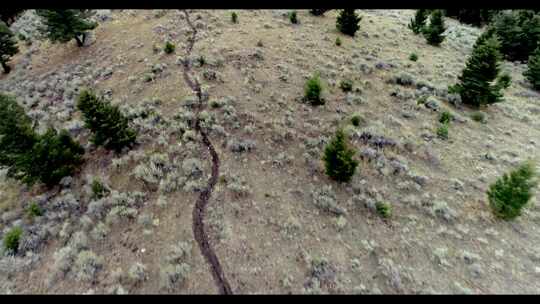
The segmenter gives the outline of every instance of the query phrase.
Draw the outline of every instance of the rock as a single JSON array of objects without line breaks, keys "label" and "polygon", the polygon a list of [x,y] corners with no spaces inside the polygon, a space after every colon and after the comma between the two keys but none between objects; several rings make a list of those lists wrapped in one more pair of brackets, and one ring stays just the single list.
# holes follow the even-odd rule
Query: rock
[{"label": "rock", "polygon": [[435,111],[438,111],[440,107],[438,101],[432,98],[428,98],[428,99],[424,104],[426,108],[431,109]]},{"label": "rock", "polygon": [[66,187],[70,187],[73,181],[73,178],[71,176],[67,176],[67,177],[62,178],[60,182],[60,186],[61,184],[62,186],[68,188]]},{"label": "rock", "polygon": [[477,254],[469,252],[470,251],[463,250],[461,256],[465,263],[470,265],[481,260],[481,257]]},{"label": "rock", "polygon": [[435,216],[439,217],[449,222],[454,222],[456,219],[458,215],[456,211],[449,207],[448,208],[448,204],[444,201],[435,201],[431,210]]}]

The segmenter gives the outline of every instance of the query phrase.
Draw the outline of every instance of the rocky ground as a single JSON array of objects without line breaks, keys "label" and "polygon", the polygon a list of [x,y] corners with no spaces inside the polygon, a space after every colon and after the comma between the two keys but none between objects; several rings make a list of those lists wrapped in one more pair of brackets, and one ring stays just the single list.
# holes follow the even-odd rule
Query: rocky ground
[{"label": "rocky ground", "polygon": [[[189,11],[197,36],[191,55],[186,56],[187,38],[193,33],[183,13],[175,10],[100,10],[96,17],[100,23],[83,49],[73,42],[63,45],[38,40],[36,16],[30,10],[11,26],[31,39],[12,60],[13,72],[0,76],[0,90],[14,94],[43,131],[48,125],[69,130],[86,148],[85,164],[79,173],[49,192],[39,187],[28,188],[0,174],[0,224],[1,236],[14,225],[24,229],[18,255],[0,258],[0,293],[217,293],[217,286],[192,234],[192,210],[211,173],[210,155],[190,122],[199,118],[220,158],[219,180],[209,201],[205,221],[210,241],[234,293],[537,293],[540,288],[540,208],[537,195],[521,217],[509,223],[492,216],[485,193],[490,183],[525,159],[540,160],[540,94],[530,89],[522,75],[524,64],[505,62],[502,68],[510,73],[514,82],[505,92],[505,102],[484,109],[484,123],[470,119],[474,111],[459,104],[459,99],[447,93],[447,86],[456,82],[480,30],[447,19],[447,38],[440,47],[430,46],[406,27],[413,10],[359,10],[361,27],[355,38],[343,36],[335,28],[335,10],[319,18],[298,10],[299,24],[291,24],[283,10],[238,11],[238,25],[230,22],[230,11]],[[82,87],[90,88],[120,105],[139,134],[136,148],[119,155],[92,146],[74,102]],[[350,184],[337,184],[325,176],[321,159],[323,147],[339,126],[344,127],[361,163]],[[326,104],[316,108],[302,102],[304,82],[317,71],[325,85]],[[183,78],[183,63],[188,61],[202,86],[205,108],[197,114],[194,108],[197,98]],[[446,110],[454,115],[447,141],[436,137],[439,114]],[[101,199],[92,198],[90,184],[95,177],[105,182],[110,191]],[[392,205],[392,217],[383,220],[373,209],[380,200]],[[44,209],[44,215],[29,219],[24,209],[34,201]],[[353,91],[345,94],[338,86],[343,79],[353,80]],[[167,40],[176,44],[175,54],[166,54],[161,50]],[[356,114],[363,118],[359,127],[352,126],[349,119]],[[418,62],[408,60],[411,53],[418,54]],[[334,44],[337,36],[343,41],[341,47]]]}]

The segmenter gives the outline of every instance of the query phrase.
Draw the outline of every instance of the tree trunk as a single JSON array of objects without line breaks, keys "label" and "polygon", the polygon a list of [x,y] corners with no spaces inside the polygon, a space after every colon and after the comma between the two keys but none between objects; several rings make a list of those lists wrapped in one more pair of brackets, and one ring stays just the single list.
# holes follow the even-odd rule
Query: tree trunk
[{"label": "tree trunk", "polygon": [[1,61],[0,63],[3,69],[5,74],[9,73],[11,69],[4,61]]},{"label": "tree trunk", "polygon": [[82,47],[83,45],[83,40],[82,42],[78,36],[75,36],[75,37],[77,44],[78,47]]}]

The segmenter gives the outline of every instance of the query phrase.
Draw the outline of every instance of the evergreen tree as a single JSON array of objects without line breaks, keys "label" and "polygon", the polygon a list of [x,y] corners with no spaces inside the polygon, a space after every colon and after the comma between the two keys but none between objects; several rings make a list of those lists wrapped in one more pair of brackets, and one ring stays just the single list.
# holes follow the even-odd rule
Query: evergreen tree
[{"label": "evergreen tree", "polygon": [[531,10],[515,10],[511,11],[504,11],[496,15],[490,25],[493,29],[492,30],[498,37],[501,43],[500,50],[507,60],[514,61],[526,61],[535,49],[540,41],[540,15]]},{"label": "evergreen tree", "polygon": [[84,149],[78,142],[74,141],[66,130],[62,130],[59,134],[54,128],[49,128],[45,134],[39,137],[39,139],[28,152],[19,157],[15,165],[20,172],[16,177],[26,183],[31,185],[39,181],[43,183],[49,188],[59,183],[63,177],[69,176],[73,174],[78,166],[82,164],[82,156],[84,153]]},{"label": "evergreen tree", "polygon": [[344,130],[339,129],[336,133],[334,137],[325,148],[323,159],[325,163],[326,174],[333,179],[340,182],[348,182],[352,177],[359,162],[352,158],[356,152],[347,146]]},{"label": "evergreen tree", "polygon": [[310,13],[315,16],[320,16],[324,15],[325,12],[330,10],[328,9],[310,9]]},{"label": "evergreen tree", "polygon": [[418,9],[415,14],[415,15],[414,19],[410,19],[412,20],[408,26],[414,33],[415,34],[419,34],[423,32],[428,14],[428,10],[426,9]]},{"label": "evergreen tree", "polygon": [[91,140],[97,146],[103,145],[105,148],[114,150],[119,153],[124,147],[132,145],[136,139],[136,132],[128,127],[128,120],[120,111],[118,106],[114,106],[100,98],[91,92],[83,90],[78,99],[77,107],[83,114],[86,127],[91,130],[94,134]]},{"label": "evergreen tree", "polygon": [[536,49],[533,53],[529,58],[528,63],[528,68],[523,74],[526,78],[532,85],[534,89],[539,90],[540,90],[540,46],[536,48]]},{"label": "evergreen tree", "polygon": [[[500,68],[500,60],[501,56],[498,50],[499,43],[496,37],[487,38],[483,34],[476,43],[471,55],[461,76],[458,77],[460,83],[450,87],[448,92],[460,94],[463,103],[477,107],[495,103],[501,101],[502,95],[501,90],[507,88],[510,84],[510,76],[506,74],[499,76]],[[496,80],[495,84],[491,83]]]},{"label": "evergreen tree", "polygon": [[444,19],[441,10],[434,10],[430,16],[430,22],[428,26],[424,28],[423,33],[428,43],[428,44],[436,46],[440,45],[444,39],[444,37],[442,34],[446,29],[444,23]]},{"label": "evergreen tree", "polygon": [[356,14],[354,9],[343,9],[338,16],[336,22],[336,26],[338,30],[344,34],[351,36],[354,36],[356,32],[360,27],[358,23],[362,19]]},{"label": "evergreen tree", "polygon": [[496,216],[506,220],[512,219],[520,215],[523,207],[525,207],[532,196],[532,190],[537,186],[535,167],[530,163],[526,163],[521,165],[515,170],[507,174],[505,174],[489,187],[487,194],[489,201],[491,207]]},{"label": "evergreen tree", "polygon": [[15,38],[13,34],[6,24],[0,21],[0,63],[5,73],[9,73],[10,68],[7,64],[11,57],[16,54],[19,50],[17,46]]},{"label": "evergreen tree", "polygon": [[21,13],[24,12],[24,9],[5,8],[1,8],[0,11],[0,20],[4,22],[6,25],[10,26]]},{"label": "evergreen tree", "polygon": [[37,140],[37,137],[32,128],[32,120],[24,113],[24,109],[17,103],[14,97],[6,95],[0,93],[0,167],[8,167],[8,176],[13,176],[16,171],[15,164],[20,156],[30,150]]},{"label": "evergreen tree", "polygon": [[89,31],[97,27],[97,23],[88,20],[95,12],[91,10],[83,9],[53,9],[49,10],[45,9],[39,9],[35,11],[42,19],[45,27],[40,30],[53,42],[58,42],[65,43],[73,39],[75,39],[79,47],[83,46],[85,41],[88,29]]}]

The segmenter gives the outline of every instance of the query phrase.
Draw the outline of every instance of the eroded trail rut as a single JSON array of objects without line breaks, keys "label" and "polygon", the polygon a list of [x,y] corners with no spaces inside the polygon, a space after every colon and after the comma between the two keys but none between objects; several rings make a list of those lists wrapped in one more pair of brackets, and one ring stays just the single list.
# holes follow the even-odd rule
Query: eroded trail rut
[{"label": "eroded trail rut", "polygon": [[[194,128],[201,136],[203,143],[208,149],[211,156],[212,164],[212,173],[207,185],[201,192],[193,210],[192,218],[193,222],[192,227],[194,235],[202,254],[209,264],[215,282],[219,290],[220,294],[232,294],[232,291],[223,271],[220,263],[212,247],[209,242],[208,235],[206,234],[203,220],[206,212],[206,208],[214,188],[218,180],[220,163],[219,157],[215,149],[204,130],[200,125],[200,120],[196,118]],[[198,99],[197,110],[197,117],[202,108],[203,103],[202,98],[202,94],[200,84],[197,80],[190,76],[191,68],[189,58],[196,40],[197,31],[191,22],[188,11],[183,10],[188,24],[193,31],[191,36],[188,41],[186,57],[183,63],[184,71],[183,75],[186,82],[189,86],[196,94]]]}]

